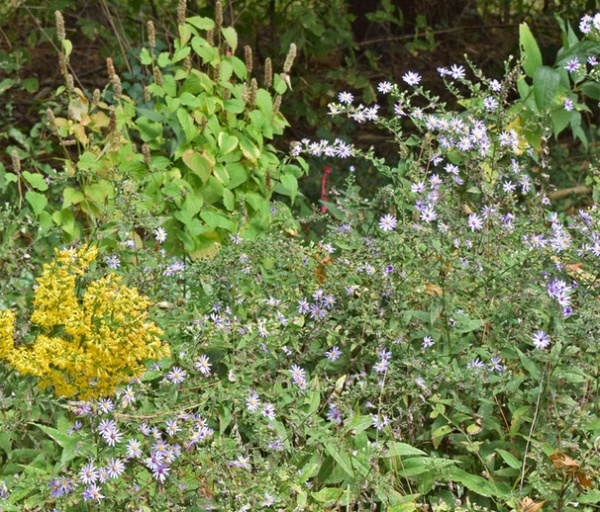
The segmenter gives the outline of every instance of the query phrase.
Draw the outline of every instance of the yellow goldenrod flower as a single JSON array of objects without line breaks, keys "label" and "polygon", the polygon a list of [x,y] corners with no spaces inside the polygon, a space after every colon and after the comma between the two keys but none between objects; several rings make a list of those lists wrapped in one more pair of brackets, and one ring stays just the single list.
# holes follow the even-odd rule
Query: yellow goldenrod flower
[{"label": "yellow goldenrod flower", "polygon": [[14,348],[14,327],[15,315],[10,311],[0,311],[0,359],[4,359],[22,374],[30,374],[40,379],[39,384],[43,387],[53,386],[56,394],[68,397],[76,396],[84,400],[112,394],[117,387],[143,374],[145,368],[143,362],[147,359],[160,359],[169,355],[169,348],[159,339],[164,332],[148,318],[149,299],[139,294],[136,289],[120,284],[120,277],[107,276],[89,283],[80,300],[77,291],[77,283],[97,256],[97,249],[85,246],[79,250],[69,249],[58,252],[55,262],[44,265],[33,302],[35,309],[30,321],[39,326],[42,332],[33,343],[18,348]]}]

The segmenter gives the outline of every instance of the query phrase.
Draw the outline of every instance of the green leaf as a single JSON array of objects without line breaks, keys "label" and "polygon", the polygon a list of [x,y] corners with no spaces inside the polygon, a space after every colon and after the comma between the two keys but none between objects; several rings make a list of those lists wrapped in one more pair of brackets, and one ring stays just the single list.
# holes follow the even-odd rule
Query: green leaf
[{"label": "green leaf", "polygon": [[423,456],[428,455],[421,450],[414,447],[408,444],[399,442],[389,442],[388,446],[388,450],[383,453],[383,457],[409,456],[418,455]]},{"label": "green leaf", "polygon": [[540,66],[535,72],[533,79],[533,91],[537,107],[541,112],[548,110],[552,104],[558,90],[560,82],[560,73],[552,68],[547,66]]},{"label": "green leaf", "polygon": [[334,505],[340,502],[341,497],[342,497],[344,492],[342,489],[335,487],[326,487],[317,492],[312,492],[311,495],[315,500],[326,505]]},{"label": "green leaf", "polygon": [[213,175],[224,187],[228,187],[229,183],[229,175],[225,167],[220,163],[216,163],[213,168]]},{"label": "green leaf", "polygon": [[238,44],[238,38],[236,30],[232,27],[222,27],[221,32],[231,49],[232,55],[236,51]]},{"label": "green leaf", "polygon": [[509,452],[505,450],[499,449],[496,450],[496,451],[508,465],[512,468],[516,469],[520,469],[521,467],[521,463],[514,455]]},{"label": "green leaf", "polygon": [[63,203],[62,207],[67,208],[72,205],[80,203],[85,197],[82,192],[68,186],[63,192]]},{"label": "green leaf", "polygon": [[600,83],[596,82],[586,82],[581,86],[581,90],[583,94],[587,97],[600,102]]},{"label": "green leaf", "polygon": [[203,154],[197,152],[192,149],[188,149],[183,153],[182,158],[184,162],[195,174],[199,176],[203,183],[207,182],[212,173],[211,167],[208,161]]},{"label": "green leaf", "polygon": [[22,175],[27,182],[34,188],[40,191],[44,191],[48,189],[48,186],[46,182],[44,177],[40,174],[36,173],[32,173],[28,171],[22,171]]},{"label": "green leaf", "polygon": [[568,111],[563,108],[559,108],[551,111],[551,116],[553,125],[553,129],[554,137],[558,137],[559,134],[569,125],[571,118],[572,112]]},{"label": "green leaf", "polygon": [[152,62],[152,58],[147,48],[142,48],[139,55],[141,64],[145,66],[149,66]]},{"label": "green leaf", "polygon": [[526,23],[521,23],[519,27],[519,43],[521,55],[523,59],[523,68],[526,74],[531,78],[533,78],[537,69],[543,64],[541,52],[537,43],[531,31]]},{"label": "green leaf", "polygon": [[218,136],[218,143],[221,154],[225,155],[231,152],[238,146],[239,140],[236,136],[227,134],[226,132],[221,132]]},{"label": "green leaf", "polygon": [[38,91],[39,87],[39,83],[37,78],[33,77],[29,77],[31,78],[27,78],[22,81],[22,86],[26,91],[30,93],[34,93]]},{"label": "green leaf", "polygon": [[325,445],[326,450],[333,458],[336,462],[349,476],[354,477],[354,473],[350,457],[345,453],[340,451],[330,443]]},{"label": "green leaf", "polygon": [[73,46],[70,40],[66,39],[65,39],[61,41],[64,54],[64,58],[68,60],[68,59],[72,52]]},{"label": "green leaf", "polygon": [[223,192],[223,203],[225,207],[228,211],[233,211],[235,207],[235,197],[232,191],[228,189],[224,189]]},{"label": "green leaf", "polygon": [[277,190],[278,187],[275,187],[277,192],[290,196],[291,201],[293,205],[293,203],[297,194],[298,190],[298,182],[296,177],[292,174],[285,174],[280,177],[281,184],[284,188],[283,191]]},{"label": "green leaf", "polygon": [[193,49],[202,59],[204,64],[208,64],[212,63],[216,60],[218,60],[218,50],[214,47],[210,46],[207,41],[197,36],[195,36],[192,40],[191,44]]},{"label": "green leaf", "polygon": [[[174,63],[176,63],[184,59],[190,54],[191,50],[192,49],[188,46],[183,46],[183,47],[176,50],[173,56],[172,61]],[[180,26],[180,28],[182,27],[186,27],[184,26]]]},{"label": "green leaf", "polygon": [[194,16],[193,17],[187,18],[186,22],[200,30],[210,30],[215,28],[215,22],[211,19],[206,17]]},{"label": "green leaf", "polygon": [[54,428],[49,427],[32,422],[32,424],[36,426],[57,442],[62,449],[61,463],[64,467],[67,462],[74,459],[78,454],[78,443],[79,441],[78,436],[72,436],[65,432],[62,432]]},{"label": "green leaf", "polygon": [[198,134],[198,130],[194,123],[194,120],[186,110],[182,108],[178,108],[176,115],[179,122],[182,128],[186,138],[186,142],[191,142],[196,138]]},{"label": "green leaf", "polygon": [[498,485],[495,485],[484,478],[477,475],[473,475],[457,467],[451,467],[448,471],[453,481],[462,484],[468,489],[482,496],[493,497],[505,496],[508,493],[503,489],[501,490]]},{"label": "green leaf", "polygon": [[540,377],[540,372],[535,363],[522,352],[518,348],[517,350],[518,356],[522,363],[525,368],[534,379],[539,381]]},{"label": "green leaf", "polygon": [[231,233],[236,231],[236,224],[230,219],[227,216],[212,210],[205,210],[201,212],[200,216],[206,223],[211,229],[221,228],[225,229]]},{"label": "green leaf", "polygon": [[32,207],[33,211],[36,215],[40,215],[43,210],[44,210],[48,203],[46,196],[40,193],[32,191],[27,191],[25,195],[26,200]]}]

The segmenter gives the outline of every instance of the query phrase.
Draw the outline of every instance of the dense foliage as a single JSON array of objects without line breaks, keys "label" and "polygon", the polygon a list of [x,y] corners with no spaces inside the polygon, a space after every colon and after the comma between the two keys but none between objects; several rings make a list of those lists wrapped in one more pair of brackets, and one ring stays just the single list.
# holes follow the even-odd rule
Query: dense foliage
[{"label": "dense foliage", "polygon": [[[287,156],[268,143],[287,128],[277,103],[290,86],[295,44],[277,76],[265,60],[263,87],[252,77],[253,51],[238,49],[237,32],[225,24],[219,2],[214,18],[187,14],[180,1],[175,39],[159,42],[150,23],[139,66],[122,78],[108,61],[110,85],[94,94],[76,86],[67,66],[73,48],[56,13],[56,32],[65,83],[46,110],[46,132],[64,151],[60,170],[42,163],[29,151],[11,146],[12,168],[0,168],[1,223],[0,374],[0,510],[43,510],[303,510],[476,511],[595,510],[600,502],[599,476],[597,259],[600,255],[600,211],[593,200],[565,209],[550,174],[558,141],[573,139],[584,150],[592,148],[597,131],[590,114],[599,95],[600,14],[583,16],[577,29],[561,20],[562,45],[553,63],[544,60],[532,29],[520,25],[520,59],[506,61],[504,76],[491,77],[469,62],[436,69],[451,101],[427,90],[421,74],[407,69],[398,83],[385,80],[369,85],[380,103],[362,104],[351,91],[340,91],[321,114],[339,134],[296,141]],[[347,134],[379,129],[394,154],[377,146],[360,149]],[[297,181],[305,172],[320,177],[322,203],[313,206]],[[584,191],[597,199],[597,165],[591,152]],[[370,175],[378,178],[368,193],[358,184]],[[344,175],[334,188],[326,181],[331,172]]]}]

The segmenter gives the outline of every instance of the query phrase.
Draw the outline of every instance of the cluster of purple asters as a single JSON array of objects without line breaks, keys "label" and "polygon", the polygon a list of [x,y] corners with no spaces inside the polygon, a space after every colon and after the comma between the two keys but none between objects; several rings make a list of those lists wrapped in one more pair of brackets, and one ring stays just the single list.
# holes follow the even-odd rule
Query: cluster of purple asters
[{"label": "cluster of purple asters", "polygon": [[337,302],[335,296],[331,295],[326,295],[323,289],[320,288],[312,294],[313,302],[310,304],[306,298],[301,299],[298,303],[298,313],[303,314],[309,314],[310,318],[317,320],[323,319],[336,303]]}]

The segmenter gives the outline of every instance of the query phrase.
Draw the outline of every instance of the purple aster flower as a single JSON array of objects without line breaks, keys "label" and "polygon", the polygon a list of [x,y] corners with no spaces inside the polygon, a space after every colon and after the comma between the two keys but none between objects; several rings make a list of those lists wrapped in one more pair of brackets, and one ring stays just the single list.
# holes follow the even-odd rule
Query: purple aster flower
[{"label": "purple aster flower", "polygon": [[539,349],[545,349],[550,343],[550,339],[548,335],[542,330],[538,330],[533,334],[532,339],[534,345]]},{"label": "purple aster flower", "polygon": [[175,366],[172,369],[166,376],[168,380],[169,380],[174,384],[178,384],[184,382],[186,376],[186,372],[180,368]]},{"label": "purple aster flower", "polygon": [[379,219],[379,226],[382,230],[387,232],[392,231],[396,228],[397,224],[397,220],[395,217],[390,214],[387,214]]},{"label": "purple aster flower", "polygon": [[410,71],[405,74],[402,78],[408,85],[413,86],[419,84],[421,80],[421,76],[418,74],[411,71]]},{"label": "purple aster flower", "polygon": [[580,63],[577,57],[574,57],[574,58],[567,62],[567,63],[564,67],[567,71],[571,73],[575,72],[579,69],[580,65]]},{"label": "purple aster flower", "polygon": [[342,353],[338,347],[336,346],[335,346],[325,353],[326,357],[329,361],[335,361],[340,357]]}]

